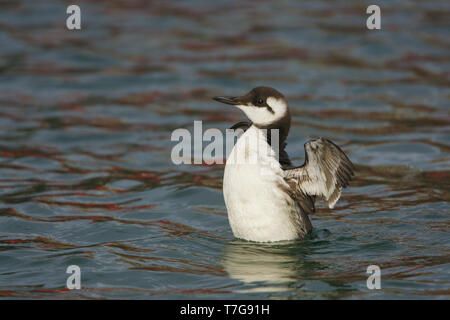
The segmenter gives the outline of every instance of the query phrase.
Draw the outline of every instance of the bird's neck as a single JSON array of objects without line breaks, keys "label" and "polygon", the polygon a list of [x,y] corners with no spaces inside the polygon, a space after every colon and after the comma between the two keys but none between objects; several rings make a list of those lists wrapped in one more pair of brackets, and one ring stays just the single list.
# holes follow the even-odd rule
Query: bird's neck
[{"label": "bird's neck", "polygon": [[275,129],[279,130],[278,134],[279,140],[279,146],[283,145],[289,133],[291,122],[291,116],[288,110],[285,115],[278,120],[266,125],[260,125],[254,124],[256,128],[262,129],[266,129],[267,131],[266,135],[267,139],[267,141],[271,146],[272,144],[272,138],[271,129]]}]

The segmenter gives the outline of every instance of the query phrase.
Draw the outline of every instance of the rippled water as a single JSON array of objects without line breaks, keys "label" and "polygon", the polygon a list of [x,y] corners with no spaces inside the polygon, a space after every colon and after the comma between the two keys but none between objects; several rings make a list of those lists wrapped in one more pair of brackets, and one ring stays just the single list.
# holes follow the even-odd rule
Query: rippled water
[{"label": "rippled water", "polygon": [[[0,298],[245,298],[300,299],[323,298],[448,298],[450,291],[449,209],[450,191],[450,133],[449,98],[450,44],[449,5],[447,1],[381,1],[382,31],[369,31],[365,28],[367,3],[359,1],[179,1],[76,1],[82,12],[82,31],[68,31],[65,27],[67,1],[2,1],[0,9]],[[235,240],[229,227],[221,191],[223,165],[174,165],[171,161],[171,132],[178,127],[193,130],[193,120],[202,120],[204,128],[225,129],[246,116],[211,100],[210,96],[241,94],[258,85],[269,85],[286,94],[294,117],[287,151],[301,164],[304,142],[319,135],[330,138],[343,148],[357,167],[357,175],[333,211],[321,204],[312,219],[315,230],[308,240],[264,245]],[[81,268],[82,290],[66,290],[66,268],[73,263]],[[366,289],[367,265],[379,265],[382,271],[381,290]]]}]

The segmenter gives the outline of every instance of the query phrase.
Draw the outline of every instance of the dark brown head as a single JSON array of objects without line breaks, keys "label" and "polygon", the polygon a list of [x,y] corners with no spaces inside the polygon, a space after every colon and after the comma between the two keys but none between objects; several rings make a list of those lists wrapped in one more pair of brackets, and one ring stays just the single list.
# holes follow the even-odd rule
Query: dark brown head
[{"label": "dark brown head", "polygon": [[213,99],[217,101],[235,106],[243,111],[247,116],[256,126],[261,128],[280,129],[281,140],[284,140],[282,136],[287,136],[290,126],[291,119],[286,100],[283,94],[270,87],[259,86],[253,89],[245,95],[237,97],[223,97],[225,96],[214,97]]}]

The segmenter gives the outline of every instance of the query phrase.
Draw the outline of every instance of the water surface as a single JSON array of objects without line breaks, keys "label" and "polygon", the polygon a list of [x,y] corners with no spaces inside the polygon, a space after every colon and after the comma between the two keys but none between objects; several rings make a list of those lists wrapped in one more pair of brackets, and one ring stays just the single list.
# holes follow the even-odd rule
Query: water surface
[{"label": "water surface", "polygon": [[[382,31],[370,31],[365,28],[367,3],[359,1],[179,1],[76,1],[82,11],[82,31],[68,31],[65,27],[67,1],[2,1],[0,13],[0,298],[40,298],[237,299],[369,299],[448,298],[450,286],[449,210],[450,190],[450,136],[449,95],[450,47],[449,4],[445,1],[381,1]],[[287,96],[294,119],[288,142],[288,152],[299,165],[303,159],[303,143],[320,135],[339,143],[357,167],[357,175],[332,211],[319,202],[317,213],[311,217],[315,230],[306,240],[264,245],[235,240],[229,227],[221,190],[224,165],[174,165],[171,161],[171,132],[177,128],[193,129],[194,120],[203,120],[203,127],[224,130],[246,116],[211,100],[213,95],[238,95],[260,84],[275,87]],[[366,268],[374,263],[382,269],[382,290],[368,290]],[[82,290],[66,289],[68,265],[79,265],[82,275]]]}]

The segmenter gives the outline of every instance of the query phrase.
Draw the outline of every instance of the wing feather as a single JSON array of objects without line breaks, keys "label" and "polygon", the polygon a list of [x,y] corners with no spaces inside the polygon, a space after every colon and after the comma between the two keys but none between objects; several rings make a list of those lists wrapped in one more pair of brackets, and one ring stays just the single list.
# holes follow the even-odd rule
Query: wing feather
[{"label": "wing feather", "polygon": [[343,188],[347,187],[354,173],[354,166],[342,150],[331,141],[323,138],[309,141],[305,144],[305,162],[302,166],[285,170],[285,180],[292,186],[294,186],[295,192],[300,198],[305,195],[314,196],[319,196],[327,201],[329,208],[333,208],[335,204],[339,199]]}]

